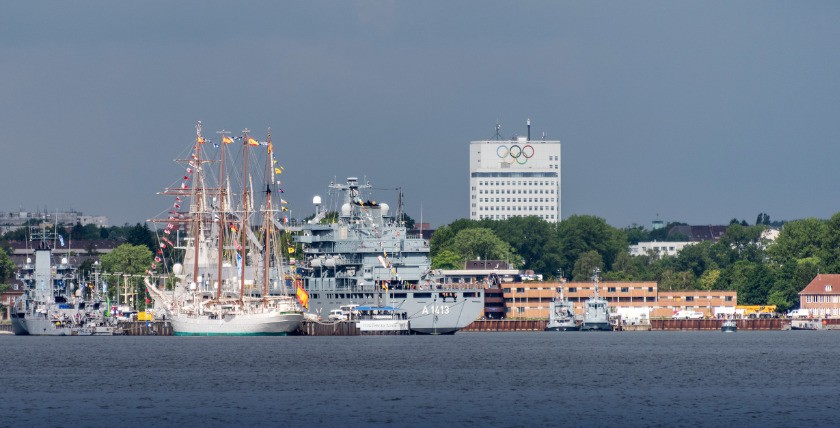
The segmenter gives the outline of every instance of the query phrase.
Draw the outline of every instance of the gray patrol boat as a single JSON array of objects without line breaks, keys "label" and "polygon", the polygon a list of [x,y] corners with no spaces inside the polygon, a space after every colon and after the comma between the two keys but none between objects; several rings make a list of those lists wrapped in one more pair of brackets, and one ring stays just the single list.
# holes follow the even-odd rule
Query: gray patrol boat
[{"label": "gray patrol boat", "polygon": [[86,335],[112,335],[120,331],[111,318],[105,316],[108,307],[96,288],[87,288],[77,280],[75,267],[64,258],[55,264],[50,243],[58,240],[58,236],[33,227],[30,233],[31,240],[37,243],[34,263],[28,258],[18,273],[18,277],[24,284],[24,293],[13,302],[10,313],[14,334],[20,335],[67,336]]},{"label": "gray patrol boat", "polygon": [[596,268],[593,274],[594,292],[593,296],[586,301],[584,305],[584,310],[583,321],[580,327],[580,331],[613,331],[612,326],[609,321],[608,306],[607,300],[599,296],[598,291],[599,276],[600,270]]},{"label": "gray patrol boat", "polygon": [[408,230],[400,220],[401,214],[392,215],[388,204],[375,202],[362,194],[372,187],[368,183],[360,184],[357,178],[351,177],[344,183],[329,183],[330,194],[343,197],[336,221],[321,223],[329,212],[320,208],[320,198],[315,196],[316,216],[301,227],[295,241],[303,246],[303,259],[299,262],[297,270],[309,299],[309,310],[313,315],[325,317],[332,310],[351,305],[390,306],[406,312],[411,332],[425,334],[451,334],[465,327],[481,316],[484,307],[483,286],[476,284],[444,284],[431,268],[429,253],[429,243],[418,234],[408,235]]},{"label": "gray patrol boat", "polygon": [[559,297],[552,300],[549,304],[549,320],[544,331],[577,331],[581,329],[575,318],[574,303],[563,297],[563,285],[561,282]]}]

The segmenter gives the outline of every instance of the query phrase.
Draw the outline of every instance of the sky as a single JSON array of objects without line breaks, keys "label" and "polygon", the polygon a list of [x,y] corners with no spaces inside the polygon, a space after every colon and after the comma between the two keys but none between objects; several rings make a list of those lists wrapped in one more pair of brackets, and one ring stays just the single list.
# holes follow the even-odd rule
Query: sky
[{"label": "sky", "polygon": [[[596,215],[617,228],[656,220],[725,225],[732,217],[753,223],[761,211],[772,219],[827,218],[840,211],[840,186],[835,167],[840,156],[840,24],[840,2],[826,1],[408,1],[30,1],[0,2],[0,211],[75,210],[109,217],[113,225],[142,222],[169,208],[171,200],[156,194],[181,175],[183,168],[171,161],[191,146],[199,119],[208,137],[225,128],[237,135],[246,127],[263,137],[269,127],[283,171],[284,197],[298,217],[312,212],[312,196],[326,194],[327,183],[350,176],[366,178],[377,188],[403,188],[407,214],[437,227],[468,216],[468,142],[493,138],[497,122],[505,138],[526,134],[525,120],[531,118],[532,135],[562,142],[562,215]],[[393,192],[379,198],[394,205]]]}]

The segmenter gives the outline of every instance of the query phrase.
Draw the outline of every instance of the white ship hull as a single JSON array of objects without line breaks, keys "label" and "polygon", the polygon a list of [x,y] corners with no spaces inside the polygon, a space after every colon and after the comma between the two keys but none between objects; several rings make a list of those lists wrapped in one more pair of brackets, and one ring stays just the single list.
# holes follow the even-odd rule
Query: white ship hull
[{"label": "white ship hull", "polygon": [[190,316],[182,314],[172,316],[170,321],[173,329],[173,334],[177,336],[250,336],[273,335],[287,335],[297,330],[303,319],[303,313],[266,312],[253,314],[231,314],[218,318],[212,318],[208,316]]}]

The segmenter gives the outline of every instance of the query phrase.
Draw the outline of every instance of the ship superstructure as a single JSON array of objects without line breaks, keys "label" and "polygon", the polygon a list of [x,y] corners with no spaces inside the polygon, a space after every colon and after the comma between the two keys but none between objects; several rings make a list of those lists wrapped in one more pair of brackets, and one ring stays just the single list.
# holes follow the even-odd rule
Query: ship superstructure
[{"label": "ship superstructure", "polygon": [[48,232],[42,227],[30,227],[30,240],[37,245],[34,261],[28,258],[17,274],[24,285],[24,294],[15,300],[11,312],[11,318],[14,334],[20,335],[70,336],[77,335],[113,335],[118,329],[112,319],[106,316],[107,306],[104,294],[95,287],[89,288],[79,281],[76,268],[65,258],[54,260],[51,246],[60,239],[55,232]]},{"label": "ship superstructure", "polygon": [[419,234],[410,236],[398,213],[393,215],[389,204],[377,202],[366,195],[371,187],[369,183],[360,183],[357,177],[350,177],[343,183],[329,183],[330,193],[343,199],[335,220],[324,222],[330,213],[325,210],[318,211],[315,217],[303,226],[295,239],[303,248],[303,258],[298,269],[309,297],[310,312],[324,317],[332,310],[351,304],[378,306],[388,305],[406,311],[411,332],[429,334],[450,334],[472,323],[483,311],[483,287],[479,285],[442,284],[431,268],[428,243]]}]

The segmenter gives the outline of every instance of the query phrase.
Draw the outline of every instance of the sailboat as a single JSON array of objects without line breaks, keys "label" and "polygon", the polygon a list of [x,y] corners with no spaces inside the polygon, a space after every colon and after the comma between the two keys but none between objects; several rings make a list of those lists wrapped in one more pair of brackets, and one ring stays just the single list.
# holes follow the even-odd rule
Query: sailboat
[{"label": "sailboat", "polygon": [[[186,160],[187,173],[179,189],[168,188],[162,193],[176,196],[176,201],[166,220],[149,220],[167,222],[155,262],[165,262],[160,258],[167,246],[184,252],[179,262],[172,264],[173,290],[166,290],[159,281],[166,281],[166,276],[147,275],[145,282],[150,295],[162,306],[172,326],[174,335],[212,336],[219,335],[286,335],[297,330],[303,318],[303,309],[289,293],[286,285],[292,275],[279,247],[279,224],[274,217],[281,211],[273,206],[272,185],[275,181],[274,157],[269,133],[268,142],[261,144],[251,137],[247,128],[241,137],[234,139],[221,132],[219,177],[215,188],[210,185],[210,163],[217,161],[204,158],[202,153],[207,140],[201,136],[201,122],[196,125],[196,139],[190,158]],[[252,179],[248,174],[249,150],[259,150],[261,145],[266,147],[266,185],[263,204],[258,210],[253,209],[253,192],[249,189]],[[230,179],[225,167],[225,148],[239,139],[243,144],[242,189],[239,208],[233,209]],[[183,244],[173,243],[168,237],[175,231],[180,234],[182,229],[186,234]],[[249,221],[255,214],[262,219],[256,234]],[[189,211],[178,211],[183,198],[189,198]]]}]

